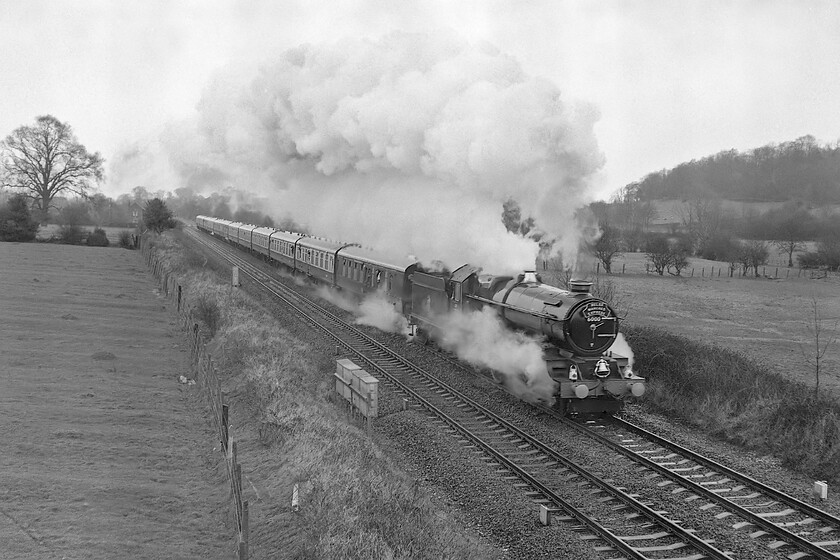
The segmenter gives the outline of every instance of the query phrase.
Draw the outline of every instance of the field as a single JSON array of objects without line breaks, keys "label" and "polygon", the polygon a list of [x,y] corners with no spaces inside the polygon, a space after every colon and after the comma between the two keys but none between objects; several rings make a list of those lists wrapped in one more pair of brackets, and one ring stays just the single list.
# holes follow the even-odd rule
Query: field
[{"label": "field", "polygon": [[[813,360],[815,352],[815,339],[813,334],[815,301],[821,318],[823,341],[833,332],[840,335],[840,328],[834,328],[840,318],[840,277],[836,273],[824,278],[811,278],[809,272],[796,269],[779,268],[779,278],[726,277],[726,263],[691,259],[695,277],[682,278],[644,273],[644,254],[633,253],[623,256],[612,269],[620,271],[623,264],[627,274],[598,275],[599,282],[612,284],[615,290],[618,311],[630,324],[656,326],[695,340],[708,342],[744,353],[770,369],[813,386],[814,380],[814,367],[806,363],[806,359]],[[821,384],[840,391],[840,341],[830,347],[821,368]],[[767,273],[771,277],[777,268],[768,266]],[[709,278],[712,266],[716,276]],[[721,265],[725,271],[717,276]]]},{"label": "field", "polygon": [[0,426],[5,450],[0,456],[0,557],[5,559],[170,558],[229,558],[233,549],[233,530],[226,526],[228,490],[219,453],[212,450],[215,439],[192,392],[196,387],[178,383],[179,374],[189,374],[188,354],[172,312],[157,293],[137,251],[44,244],[0,243],[0,307],[3,319],[0,325]]}]

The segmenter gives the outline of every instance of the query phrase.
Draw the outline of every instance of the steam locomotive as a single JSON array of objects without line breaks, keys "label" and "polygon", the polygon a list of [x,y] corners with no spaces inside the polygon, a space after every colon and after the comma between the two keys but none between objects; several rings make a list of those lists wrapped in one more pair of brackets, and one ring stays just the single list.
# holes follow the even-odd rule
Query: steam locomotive
[{"label": "steam locomotive", "polygon": [[453,312],[479,311],[487,307],[494,309],[510,328],[527,332],[543,339],[543,354],[549,375],[557,384],[556,405],[564,413],[614,413],[620,409],[623,396],[641,397],[645,391],[645,380],[634,373],[628,358],[609,351],[619,334],[619,318],[606,302],[591,295],[591,282],[571,281],[569,291],[543,284],[539,275],[532,271],[514,276],[483,275],[480,268],[466,264],[453,271],[427,269],[412,259],[396,257],[358,245],[204,216],[196,216],[197,228],[268,260],[359,297],[375,293],[387,299],[408,321],[416,340],[424,342],[442,329],[440,319]]}]

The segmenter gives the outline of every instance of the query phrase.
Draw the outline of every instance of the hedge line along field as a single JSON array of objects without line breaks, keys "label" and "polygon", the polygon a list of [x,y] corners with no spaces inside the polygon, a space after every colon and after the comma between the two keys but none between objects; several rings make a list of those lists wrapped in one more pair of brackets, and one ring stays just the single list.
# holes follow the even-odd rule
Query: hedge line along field
[{"label": "hedge line along field", "polygon": [[228,489],[220,454],[213,452],[215,436],[189,386],[179,383],[179,374],[190,374],[189,355],[173,313],[156,293],[155,285],[135,251],[34,243],[0,243],[0,426],[4,450],[0,455],[0,557],[7,559],[169,558],[200,559],[230,558],[235,548],[227,500]]}]

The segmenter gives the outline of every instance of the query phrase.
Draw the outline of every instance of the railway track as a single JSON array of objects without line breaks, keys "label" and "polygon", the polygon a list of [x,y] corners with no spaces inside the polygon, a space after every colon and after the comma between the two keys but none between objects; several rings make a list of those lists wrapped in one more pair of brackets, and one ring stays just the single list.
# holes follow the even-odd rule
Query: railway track
[{"label": "railway track", "polygon": [[840,558],[840,519],[712,460],[620,418],[603,418],[580,422],[563,418],[562,420],[598,442],[631,459],[664,479],[659,486],[675,484],[674,494],[685,494],[685,501],[698,501],[698,507],[709,509],[716,508],[723,510],[715,516],[720,519],[734,516],[741,519],[731,525],[735,529],[751,530],[750,537],[768,539],[767,548],[783,550],[789,559],[794,560],[807,556],[830,559]]},{"label": "railway track", "polygon": [[[735,530],[750,530],[750,538],[767,540],[766,547],[782,552],[791,560],[807,557],[830,559],[840,558],[840,519],[811,505],[684,447],[618,417],[602,417],[581,419],[565,417],[550,407],[533,404],[540,411],[638,464],[663,479],[659,487],[675,484],[673,494],[685,494],[684,501],[697,503],[697,507],[706,510],[716,508],[723,511],[715,515],[719,520],[734,516],[740,519],[731,525]],[[470,373],[476,372],[448,355],[441,352],[440,358]]]},{"label": "railway track", "polygon": [[[450,432],[464,445],[483,456],[499,476],[522,490],[535,502],[554,514],[554,519],[581,533],[581,538],[593,540],[596,551],[612,557],[643,559],[676,558],[691,560],[731,557],[697,535],[697,531],[688,529],[624,491],[576,464],[544,443],[435,377],[322,307],[272,278],[240,251],[191,229],[184,230],[196,242],[212,248],[261,288],[269,292],[347,351],[371,373],[406,396],[434,422]],[[565,496],[579,496],[575,504]]]}]

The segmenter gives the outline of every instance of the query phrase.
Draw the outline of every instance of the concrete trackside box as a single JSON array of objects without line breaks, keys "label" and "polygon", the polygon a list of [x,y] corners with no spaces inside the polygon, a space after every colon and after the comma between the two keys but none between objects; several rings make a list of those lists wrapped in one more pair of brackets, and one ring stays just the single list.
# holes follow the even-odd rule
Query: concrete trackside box
[{"label": "concrete trackside box", "polygon": [[378,380],[364,370],[360,370],[354,373],[352,398],[354,406],[366,417],[375,418],[378,414]]},{"label": "concrete trackside box", "polygon": [[336,363],[336,390],[343,398],[349,402],[366,417],[370,418],[378,416],[378,380],[349,359],[338,359]]},{"label": "concrete trackside box", "polygon": [[352,402],[351,392],[353,373],[361,370],[361,367],[348,359],[340,359],[336,361],[336,370],[335,374],[336,380],[336,391],[346,400]]}]

